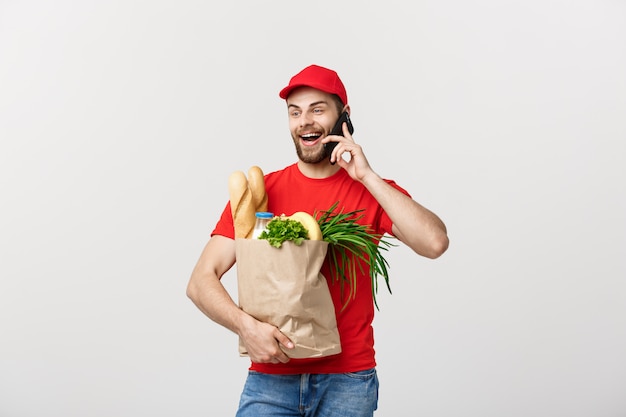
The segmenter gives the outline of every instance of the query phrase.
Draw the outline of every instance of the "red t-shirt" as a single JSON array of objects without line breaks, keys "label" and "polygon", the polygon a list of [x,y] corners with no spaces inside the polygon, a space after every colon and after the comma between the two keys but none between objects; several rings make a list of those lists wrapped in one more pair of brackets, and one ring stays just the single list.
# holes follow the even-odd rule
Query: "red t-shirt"
[{"label": "red t-shirt", "polygon": [[[276,215],[290,215],[297,211],[304,211],[312,214],[329,209],[335,202],[339,201],[338,208],[346,212],[364,209],[360,223],[369,226],[375,233],[391,235],[392,222],[380,205],[363,185],[351,179],[345,170],[341,169],[331,177],[319,179],[305,177],[298,168],[296,163],[282,170],[273,172],[265,175],[265,185],[268,196],[268,210]],[[374,310],[371,281],[369,271],[359,272],[356,295],[341,312],[345,299],[342,298],[340,281],[327,280],[335,308],[342,352],[338,354],[320,358],[292,359],[286,364],[270,364],[252,363],[250,369],[264,373],[279,374],[330,373],[354,372],[375,367],[374,341],[372,323],[374,316]],[[234,231],[229,202],[212,233],[234,238]],[[325,277],[330,277],[328,264],[326,261],[321,271]],[[385,181],[408,196],[409,193],[390,180]]]}]

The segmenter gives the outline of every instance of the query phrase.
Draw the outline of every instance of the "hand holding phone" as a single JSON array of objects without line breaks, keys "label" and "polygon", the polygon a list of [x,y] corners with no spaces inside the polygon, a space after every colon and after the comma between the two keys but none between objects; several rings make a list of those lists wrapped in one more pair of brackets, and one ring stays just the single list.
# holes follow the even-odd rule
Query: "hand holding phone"
[{"label": "hand holding phone", "polygon": [[[329,134],[332,135],[343,136],[343,132],[342,127],[344,122],[347,123],[348,129],[351,135],[354,131],[354,129],[351,120],[348,113],[344,111],[340,116],[335,125]],[[338,142],[331,141],[325,144],[324,146],[326,153],[326,155],[330,158],[332,152],[338,143]],[[334,162],[331,163],[334,164]]]}]

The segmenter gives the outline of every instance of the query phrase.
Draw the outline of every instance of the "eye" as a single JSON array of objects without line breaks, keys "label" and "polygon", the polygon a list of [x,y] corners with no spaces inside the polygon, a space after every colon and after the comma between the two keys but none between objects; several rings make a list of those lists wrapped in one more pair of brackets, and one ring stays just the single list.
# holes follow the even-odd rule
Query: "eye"
[{"label": "eye", "polygon": [[297,117],[301,114],[300,111],[295,110],[290,113],[291,118],[292,117]]},{"label": "eye", "polygon": [[316,114],[321,114],[323,112],[321,108],[315,108],[314,110],[313,108],[313,113]]}]

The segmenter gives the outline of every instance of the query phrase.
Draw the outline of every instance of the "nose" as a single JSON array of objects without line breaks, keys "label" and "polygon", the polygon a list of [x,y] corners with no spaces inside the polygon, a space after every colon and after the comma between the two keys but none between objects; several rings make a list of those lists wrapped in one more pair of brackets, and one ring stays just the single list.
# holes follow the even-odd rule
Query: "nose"
[{"label": "nose", "polygon": [[310,114],[306,112],[305,112],[301,114],[300,119],[300,126],[303,127],[311,124],[312,119]]}]

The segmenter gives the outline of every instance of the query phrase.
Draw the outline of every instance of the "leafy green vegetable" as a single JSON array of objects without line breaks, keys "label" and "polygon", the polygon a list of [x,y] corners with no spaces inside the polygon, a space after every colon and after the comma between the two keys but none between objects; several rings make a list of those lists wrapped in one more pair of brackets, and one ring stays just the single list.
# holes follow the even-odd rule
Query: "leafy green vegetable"
[{"label": "leafy green vegetable", "polygon": [[372,283],[372,293],[375,306],[378,310],[376,296],[378,289],[378,277],[383,276],[389,293],[391,293],[388,272],[388,263],[381,253],[393,245],[386,236],[374,234],[368,226],[362,225],[356,222],[363,218],[362,209],[348,212],[339,211],[335,213],[339,202],[336,202],[333,206],[319,215],[318,223],[322,232],[323,240],[329,242],[330,249],[329,253],[332,269],[333,279],[340,278],[342,284],[347,281],[350,287],[350,291],[343,306],[344,309],[348,302],[356,296],[357,276],[357,268],[363,273],[363,261],[369,268],[369,272]]},{"label": "leafy green vegetable", "polygon": [[308,231],[300,222],[283,217],[276,216],[268,223],[265,230],[260,234],[258,238],[268,240],[271,246],[278,248],[280,248],[285,241],[292,241],[298,246],[302,244],[303,240],[308,239]]}]

